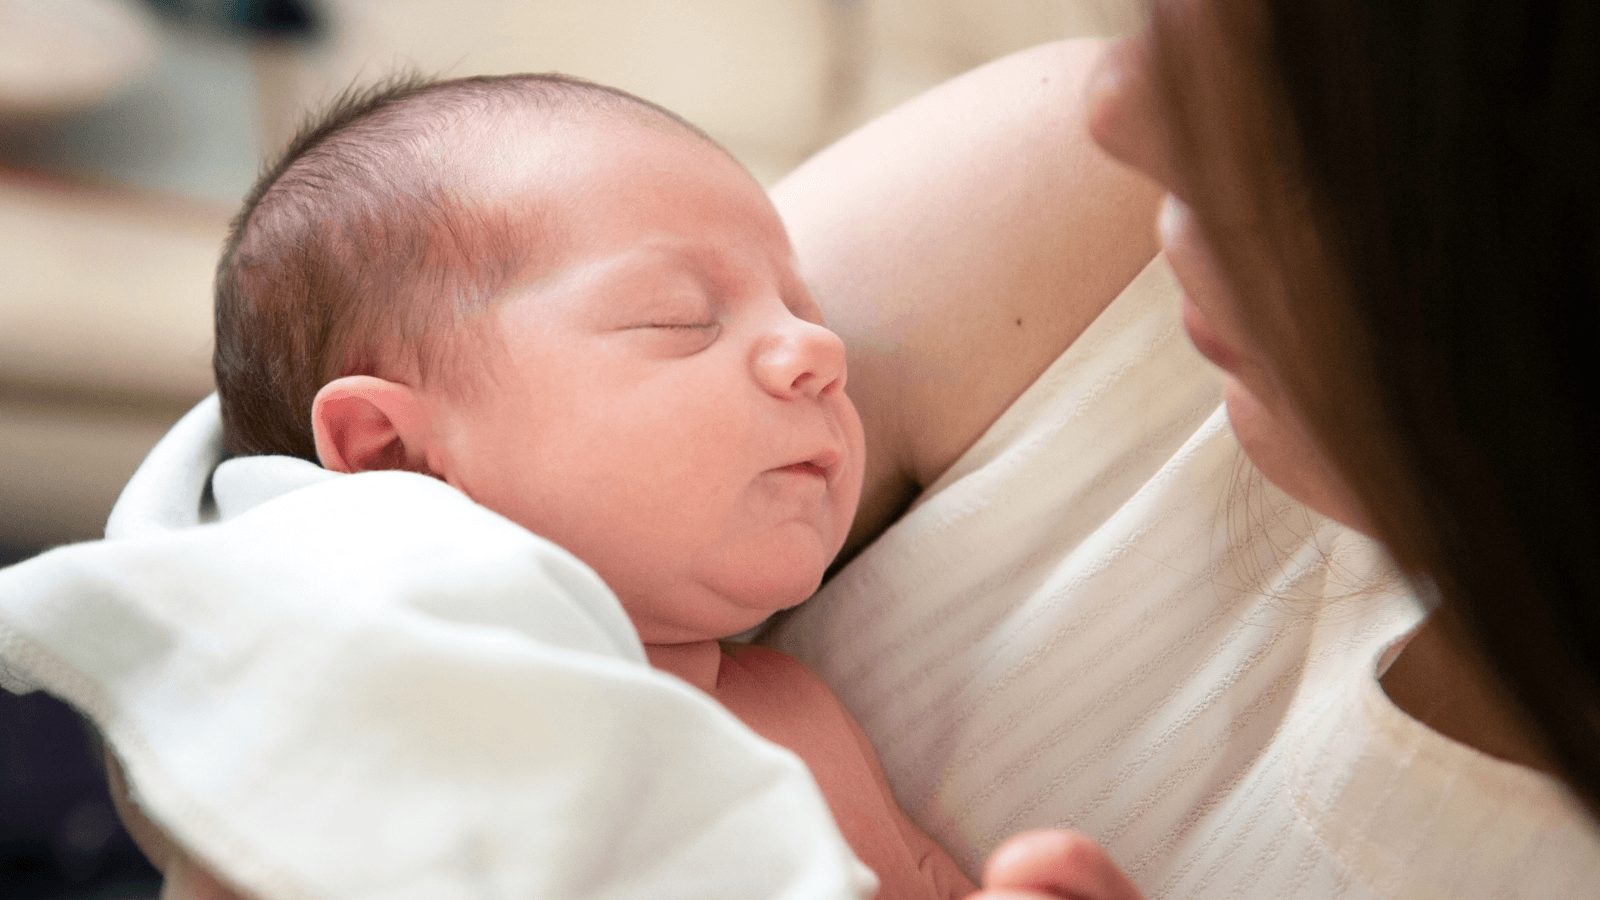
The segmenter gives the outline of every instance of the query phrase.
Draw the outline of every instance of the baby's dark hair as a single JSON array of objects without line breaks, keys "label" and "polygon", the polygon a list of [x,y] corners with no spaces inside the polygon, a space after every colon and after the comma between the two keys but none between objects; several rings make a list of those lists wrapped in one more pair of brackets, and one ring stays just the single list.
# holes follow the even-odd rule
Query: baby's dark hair
[{"label": "baby's dark hair", "polygon": [[313,399],[323,384],[349,374],[390,376],[408,356],[414,376],[425,381],[441,367],[448,343],[439,332],[479,311],[529,262],[549,252],[561,231],[550,215],[519,208],[514,214],[461,188],[461,168],[448,163],[465,126],[505,113],[530,111],[558,118],[601,116],[652,127],[678,128],[714,144],[703,132],[661,107],[619,90],[562,75],[525,74],[434,80],[411,74],[345,93],[303,129],[253,186],[232,225],[216,276],[214,373],[221,404],[225,446],[234,455],[283,454],[317,461],[310,417]]}]

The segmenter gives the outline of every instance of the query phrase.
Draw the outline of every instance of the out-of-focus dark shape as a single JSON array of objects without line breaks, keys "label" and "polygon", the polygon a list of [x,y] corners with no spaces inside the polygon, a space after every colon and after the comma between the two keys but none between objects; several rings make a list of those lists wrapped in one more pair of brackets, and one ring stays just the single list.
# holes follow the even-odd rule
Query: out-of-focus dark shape
[{"label": "out-of-focus dark shape", "polygon": [[69,898],[156,897],[161,879],[140,854],[114,814],[94,743],[70,708],[43,694],[15,696],[0,690],[0,896],[12,900],[65,900]]},{"label": "out-of-focus dark shape", "polygon": [[320,20],[311,5],[303,0],[235,0],[234,18],[250,33],[265,37],[316,37],[320,26]]},{"label": "out-of-focus dark shape", "polygon": [[269,39],[313,39],[319,36],[324,21],[312,0],[146,0],[150,6],[166,17],[219,30],[241,32],[250,36]]}]

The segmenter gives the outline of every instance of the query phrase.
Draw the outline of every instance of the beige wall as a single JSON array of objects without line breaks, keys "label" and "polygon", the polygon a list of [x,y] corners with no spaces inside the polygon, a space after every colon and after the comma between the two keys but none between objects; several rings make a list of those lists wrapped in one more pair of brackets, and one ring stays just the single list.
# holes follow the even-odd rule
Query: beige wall
[{"label": "beige wall", "polygon": [[279,108],[266,129],[280,141],[304,108],[344,86],[405,64],[442,74],[559,71],[619,86],[676,110],[726,144],[765,180],[772,181],[841,131],[938,82],[1001,55],[1054,38],[1118,32],[1137,22],[1137,5],[1124,0],[608,0],[573,2],[441,2],[437,0],[338,0],[333,4],[334,40],[292,65],[273,68],[281,96],[293,98],[289,109]]}]

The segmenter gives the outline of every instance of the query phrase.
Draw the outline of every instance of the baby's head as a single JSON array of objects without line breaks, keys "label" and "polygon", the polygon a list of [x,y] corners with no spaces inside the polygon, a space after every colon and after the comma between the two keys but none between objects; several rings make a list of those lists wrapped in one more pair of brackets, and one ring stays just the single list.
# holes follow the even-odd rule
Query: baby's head
[{"label": "baby's head", "polygon": [[647,643],[669,643],[732,634],[809,595],[846,534],[860,490],[863,454],[860,424],[844,392],[844,352],[799,281],[783,226],[759,185],[710,139],[670,114],[621,92],[549,75],[398,85],[346,100],[263,178],[238,220],[218,275],[216,371],[228,446],[235,454],[288,453],[343,471],[407,469],[443,478],[482,504],[566,547],[597,570],[620,595]]}]

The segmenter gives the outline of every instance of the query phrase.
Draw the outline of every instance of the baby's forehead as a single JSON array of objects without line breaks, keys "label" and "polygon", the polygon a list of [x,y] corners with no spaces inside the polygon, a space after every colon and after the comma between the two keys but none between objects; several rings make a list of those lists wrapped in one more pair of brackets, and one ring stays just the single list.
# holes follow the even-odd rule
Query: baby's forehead
[{"label": "baby's forehead", "polygon": [[[433,146],[416,156],[407,175],[427,185],[426,193],[446,202],[417,204],[412,209],[438,216],[430,228],[430,255],[443,254],[456,266],[479,271],[484,287],[494,290],[558,276],[571,265],[624,251],[637,269],[707,269],[721,257],[698,245],[711,244],[730,252],[752,244],[781,243],[765,233],[783,231],[773,212],[771,228],[753,227],[743,218],[731,232],[726,211],[765,205],[765,193],[724,150],[691,129],[646,108],[636,114],[623,108],[508,109],[455,121]],[[693,203],[662,202],[650,187],[665,178],[697,195]],[[506,260],[514,271],[484,272],[484,260]],[[650,244],[640,245],[637,222],[644,220],[652,230]],[[691,245],[662,240],[663,234],[689,238]]]},{"label": "baby's forehead", "polygon": [[449,154],[467,148],[466,159],[480,162],[549,160],[584,163],[595,140],[607,143],[637,143],[655,138],[681,139],[722,155],[721,147],[689,127],[650,108],[628,104],[597,106],[574,103],[552,108],[533,105],[513,106],[476,116],[463,117],[437,132],[432,155],[443,163]]},{"label": "baby's forehead", "polygon": [[[718,145],[660,116],[620,117],[609,109],[559,115],[515,115],[471,123],[439,142],[436,152],[416,161],[412,176],[472,208],[489,212],[514,227],[537,226],[538,232],[605,229],[608,223],[650,201],[650,189],[630,194],[611,189],[620,182],[648,183],[661,179],[699,184],[703,190],[727,195],[726,205],[749,203],[747,187],[765,197],[753,180],[745,186],[743,169]],[[620,146],[629,152],[612,152]]]}]

